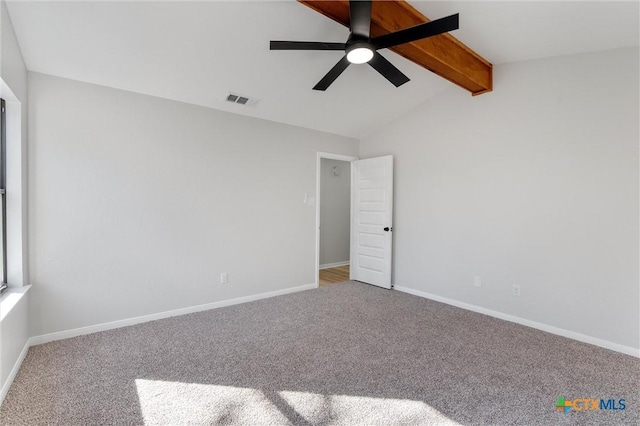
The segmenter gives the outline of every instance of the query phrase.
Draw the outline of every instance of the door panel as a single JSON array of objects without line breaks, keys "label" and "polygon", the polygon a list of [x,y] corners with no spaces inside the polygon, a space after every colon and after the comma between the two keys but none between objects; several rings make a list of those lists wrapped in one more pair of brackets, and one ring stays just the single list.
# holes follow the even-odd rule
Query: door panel
[{"label": "door panel", "polygon": [[391,285],[392,237],[393,177],[393,156],[386,156],[352,162],[351,233],[351,258],[350,279],[367,283],[390,289]]}]

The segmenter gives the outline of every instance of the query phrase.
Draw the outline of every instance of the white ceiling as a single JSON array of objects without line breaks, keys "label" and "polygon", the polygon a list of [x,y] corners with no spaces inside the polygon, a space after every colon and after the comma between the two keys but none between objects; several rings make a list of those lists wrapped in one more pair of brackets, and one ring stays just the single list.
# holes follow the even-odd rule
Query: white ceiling
[{"label": "white ceiling", "polygon": [[[367,65],[350,66],[326,92],[312,91],[313,87],[342,56],[339,52],[269,51],[269,40],[346,41],[349,32],[346,28],[294,1],[264,1],[144,2],[118,1],[99,2],[9,1],[8,7],[28,70],[195,104],[348,136],[359,137],[405,113],[438,92],[454,85],[387,50],[381,52],[412,80],[397,89]],[[638,1],[618,2],[539,2],[483,2],[458,2],[410,1],[412,5],[432,19],[460,12],[460,29],[451,33],[495,65],[516,61],[639,45],[639,5]],[[229,91],[262,99],[258,108],[244,107],[224,102]]]}]

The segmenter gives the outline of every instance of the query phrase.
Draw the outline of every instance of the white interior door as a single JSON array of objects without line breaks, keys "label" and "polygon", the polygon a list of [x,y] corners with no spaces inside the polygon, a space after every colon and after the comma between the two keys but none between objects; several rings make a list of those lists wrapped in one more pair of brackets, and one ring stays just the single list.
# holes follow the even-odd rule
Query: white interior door
[{"label": "white interior door", "polygon": [[351,256],[350,279],[359,281],[390,289],[391,285],[392,241],[393,172],[393,156],[388,156],[352,161],[351,209]]}]

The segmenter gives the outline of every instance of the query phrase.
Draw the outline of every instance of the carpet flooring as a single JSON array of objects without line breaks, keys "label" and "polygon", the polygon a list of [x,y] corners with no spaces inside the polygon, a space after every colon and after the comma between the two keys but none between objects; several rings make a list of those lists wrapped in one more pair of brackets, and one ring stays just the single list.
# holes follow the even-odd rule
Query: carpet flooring
[{"label": "carpet flooring", "polygon": [[[201,425],[224,424],[270,425],[463,425],[640,424],[640,359],[417,297],[353,282],[347,282],[303,292],[86,335],[31,347],[0,411],[1,425]],[[565,413],[554,408],[560,395],[567,400],[582,398],[625,399],[626,410],[571,410]]]}]

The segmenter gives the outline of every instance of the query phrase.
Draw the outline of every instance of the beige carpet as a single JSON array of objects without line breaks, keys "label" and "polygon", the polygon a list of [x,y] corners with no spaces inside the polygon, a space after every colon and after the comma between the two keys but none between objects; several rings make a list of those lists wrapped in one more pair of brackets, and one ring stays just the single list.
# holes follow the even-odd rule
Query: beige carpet
[{"label": "beige carpet", "polygon": [[[346,283],[221,309],[192,314],[32,347],[0,411],[1,425],[207,425],[211,424],[284,425],[428,425],[463,424],[467,425],[640,424],[640,360],[635,358],[410,295],[357,283]],[[559,396],[569,400],[580,398],[625,399],[627,410],[559,411],[555,408]]]}]

